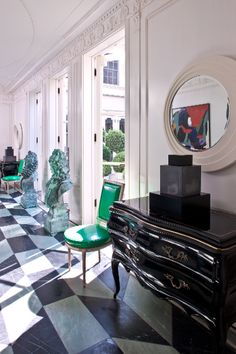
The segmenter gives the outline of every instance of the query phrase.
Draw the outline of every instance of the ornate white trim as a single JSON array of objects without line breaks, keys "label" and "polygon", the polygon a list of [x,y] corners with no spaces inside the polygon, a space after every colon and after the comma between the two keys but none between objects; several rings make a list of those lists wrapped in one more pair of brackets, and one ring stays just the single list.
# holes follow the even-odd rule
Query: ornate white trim
[{"label": "ornate white trim", "polygon": [[13,101],[13,96],[9,94],[9,95],[4,94],[0,94],[0,104],[11,104]]},{"label": "ornate white trim", "polygon": [[[32,90],[39,86],[39,82],[49,77],[53,77],[57,73],[70,64],[72,60],[76,58],[79,54],[87,51],[98,43],[102,41],[110,35],[118,30],[125,25],[125,23],[130,17],[139,18],[141,9],[142,9],[154,0],[120,0],[82,33],[78,36],[58,54],[51,60],[37,71],[37,69],[29,70],[24,78],[20,77],[15,85],[9,88],[9,91],[14,92],[21,90],[25,92]],[[26,79],[31,76],[31,79]]]}]

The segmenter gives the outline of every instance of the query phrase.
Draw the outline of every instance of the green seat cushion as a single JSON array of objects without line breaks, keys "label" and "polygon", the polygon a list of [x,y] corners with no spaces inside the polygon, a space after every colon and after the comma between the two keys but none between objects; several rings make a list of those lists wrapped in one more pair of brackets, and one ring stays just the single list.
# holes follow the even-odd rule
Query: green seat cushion
[{"label": "green seat cushion", "polygon": [[21,180],[21,176],[13,175],[12,176],[8,176],[2,177],[2,180],[7,182],[16,181],[20,181]]},{"label": "green seat cushion", "polygon": [[101,246],[106,243],[110,240],[110,236],[107,230],[99,225],[95,224],[91,224],[93,225],[87,225],[77,226],[69,228],[64,232],[64,236],[65,242],[72,246],[79,249],[94,248]]}]

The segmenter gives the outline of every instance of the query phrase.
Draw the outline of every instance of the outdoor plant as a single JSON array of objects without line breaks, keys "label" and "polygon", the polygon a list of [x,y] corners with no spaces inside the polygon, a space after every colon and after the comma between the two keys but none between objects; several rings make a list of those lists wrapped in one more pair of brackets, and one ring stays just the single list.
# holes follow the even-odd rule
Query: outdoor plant
[{"label": "outdoor plant", "polygon": [[106,141],[105,139],[106,146],[108,146],[112,152],[118,153],[124,150],[125,146],[125,135],[122,131],[118,130],[109,130],[107,134],[106,135]]},{"label": "outdoor plant", "polygon": [[112,153],[109,147],[105,145],[103,145],[103,160],[106,161],[111,161],[112,159]]},{"label": "outdoor plant", "polygon": [[[113,162],[125,162],[125,153],[126,152],[122,151],[118,153],[117,153],[113,160]],[[121,166],[113,166],[114,171],[117,172],[121,172],[121,174],[124,170],[124,165],[119,165]]]}]

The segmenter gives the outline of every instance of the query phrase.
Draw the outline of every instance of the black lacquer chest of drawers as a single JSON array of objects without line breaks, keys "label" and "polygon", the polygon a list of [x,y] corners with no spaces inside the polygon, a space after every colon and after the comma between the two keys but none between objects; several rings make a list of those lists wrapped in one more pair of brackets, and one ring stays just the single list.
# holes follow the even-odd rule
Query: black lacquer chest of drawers
[{"label": "black lacquer chest of drawers", "polygon": [[123,264],[127,271],[132,271],[142,285],[154,292],[158,296],[180,305],[194,318],[203,324],[207,329],[215,334],[217,343],[217,353],[223,354],[227,335],[227,331],[231,324],[236,321],[236,215],[211,210],[208,220],[198,220],[198,215],[194,216],[190,222],[170,219],[161,212],[149,213],[149,197],[145,197],[114,203],[111,209],[111,214],[108,226],[113,244],[112,269],[116,287],[114,298],[118,294],[120,287],[118,267],[119,263]]}]

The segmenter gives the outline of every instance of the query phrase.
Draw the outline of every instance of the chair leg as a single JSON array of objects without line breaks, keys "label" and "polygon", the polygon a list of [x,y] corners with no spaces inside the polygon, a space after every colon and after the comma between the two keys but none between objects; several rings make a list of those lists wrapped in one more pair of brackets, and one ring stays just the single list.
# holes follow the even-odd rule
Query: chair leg
[{"label": "chair leg", "polygon": [[68,246],[68,265],[70,271],[71,269],[71,250]]},{"label": "chair leg", "polygon": [[83,287],[86,287],[86,250],[82,250],[82,262],[83,278]]},{"label": "chair leg", "polygon": [[101,253],[99,249],[98,251],[98,256],[99,264],[101,261]]}]

